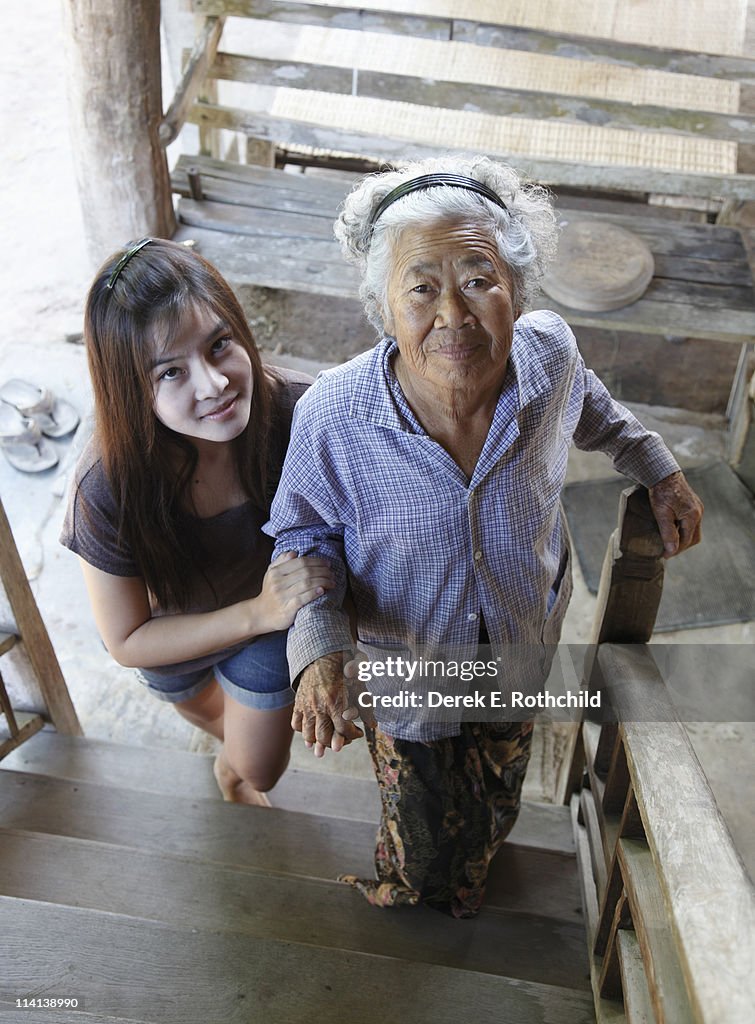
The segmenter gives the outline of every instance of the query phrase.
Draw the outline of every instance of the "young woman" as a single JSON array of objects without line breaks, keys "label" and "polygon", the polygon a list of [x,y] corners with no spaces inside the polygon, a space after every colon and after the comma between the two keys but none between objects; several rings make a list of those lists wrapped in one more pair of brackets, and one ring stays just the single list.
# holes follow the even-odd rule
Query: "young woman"
[{"label": "young woman", "polygon": [[79,556],[98,629],[110,653],[121,665],[138,667],[148,688],[192,723],[224,742],[215,764],[215,776],[225,799],[261,805],[288,764],[292,693],[285,653],[286,632],[298,609],[334,584],[327,561],[286,553],[271,565],[272,542],[262,532],[288,443],[293,405],[309,384],[308,377],[263,367],[242,309],[227,283],[207,261],[185,246],[160,239],[145,239],[108,260],[96,276],[85,306],[85,336],[95,404],[95,432],[78,463],[61,541]]}]

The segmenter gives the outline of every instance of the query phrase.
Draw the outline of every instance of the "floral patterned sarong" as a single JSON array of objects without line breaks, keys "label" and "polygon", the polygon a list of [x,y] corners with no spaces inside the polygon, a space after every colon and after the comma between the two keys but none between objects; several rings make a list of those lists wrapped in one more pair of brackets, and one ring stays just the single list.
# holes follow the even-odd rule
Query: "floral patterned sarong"
[{"label": "floral patterned sarong", "polygon": [[482,906],[489,863],[513,827],[519,811],[522,785],[530,753],[532,722],[518,723],[462,723],[460,736],[424,743],[394,739],[377,729],[365,728],[380,790],[382,810],[375,855],[376,881],[343,874],[339,880],[355,887],[376,907],[423,903],[458,918],[474,917]]}]

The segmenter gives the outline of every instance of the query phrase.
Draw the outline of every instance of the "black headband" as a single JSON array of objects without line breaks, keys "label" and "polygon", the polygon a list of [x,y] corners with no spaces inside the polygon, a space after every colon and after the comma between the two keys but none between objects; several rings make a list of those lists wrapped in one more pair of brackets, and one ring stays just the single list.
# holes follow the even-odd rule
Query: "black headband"
[{"label": "black headband", "polygon": [[440,186],[450,186],[460,188],[477,193],[503,209],[508,209],[502,199],[491,189],[483,183],[471,177],[449,173],[433,173],[417,177],[403,183],[392,190],[383,198],[370,217],[369,227],[373,228],[376,222],[386,209],[396,201],[413,192],[421,191]]},{"label": "black headband", "polygon": [[118,277],[131,259],[138,251],[154,240],[148,237],[140,240],[128,248],[115,265],[106,284],[106,288],[112,289]]}]

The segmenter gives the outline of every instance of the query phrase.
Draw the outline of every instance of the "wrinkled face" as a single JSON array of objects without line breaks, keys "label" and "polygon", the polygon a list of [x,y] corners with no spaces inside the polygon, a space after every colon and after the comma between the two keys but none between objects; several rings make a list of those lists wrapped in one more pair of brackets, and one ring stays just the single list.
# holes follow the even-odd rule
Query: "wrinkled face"
[{"label": "wrinkled face", "polygon": [[410,227],[403,231],[394,247],[392,268],[388,286],[388,309],[383,312],[387,332],[396,338],[403,370],[416,383],[435,386],[439,389],[502,386],[513,337],[513,324],[519,313],[514,307],[512,278],[508,267],[502,262],[495,242],[485,229],[466,219],[451,219],[437,222],[426,227]]},{"label": "wrinkled face", "polygon": [[234,339],[227,324],[214,312],[204,307],[193,306],[188,309],[175,336],[166,343],[158,335],[153,342],[154,355],[151,372],[155,415],[167,427],[198,442],[225,442],[233,440],[245,429],[249,421],[253,391],[253,378],[250,358],[242,344]]}]

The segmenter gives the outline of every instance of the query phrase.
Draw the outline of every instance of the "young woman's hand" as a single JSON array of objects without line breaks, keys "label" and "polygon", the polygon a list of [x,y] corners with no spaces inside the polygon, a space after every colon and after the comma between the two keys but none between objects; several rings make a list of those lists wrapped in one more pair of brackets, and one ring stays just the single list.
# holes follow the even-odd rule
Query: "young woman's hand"
[{"label": "young woman's hand", "polygon": [[297,556],[295,552],[285,552],[272,563],[265,574],[261,592],[255,600],[258,604],[257,608],[265,626],[265,633],[289,628],[292,624],[299,609],[335,586],[335,580],[328,562],[322,558]]}]

